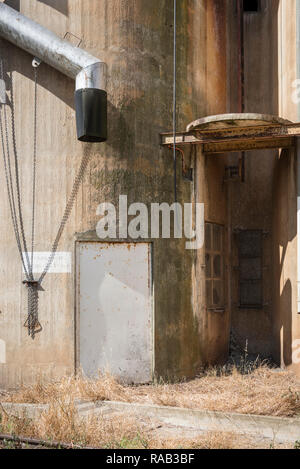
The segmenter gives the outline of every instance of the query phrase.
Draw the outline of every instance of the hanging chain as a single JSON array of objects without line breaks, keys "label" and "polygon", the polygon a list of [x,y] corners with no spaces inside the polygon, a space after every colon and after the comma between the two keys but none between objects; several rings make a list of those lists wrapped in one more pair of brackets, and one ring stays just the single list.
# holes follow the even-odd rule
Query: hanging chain
[{"label": "hanging chain", "polygon": [[[20,235],[19,230],[19,223],[16,208],[15,197],[15,193],[13,183],[11,164],[8,130],[8,123],[6,109],[6,103],[1,105],[0,120],[0,129],[2,146],[2,150],[4,165],[5,175],[8,197],[11,216],[13,227],[18,249],[26,278],[29,280],[29,274],[28,270],[29,261],[26,267],[25,263],[22,250],[22,244]],[[3,62],[0,58],[0,73],[1,79],[4,83],[4,73]],[[14,151],[15,149],[15,139],[13,135],[13,146]],[[13,129],[14,125],[14,121],[12,116],[12,129]],[[2,112],[3,110],[4,121],[3,125]],[[11,99],[11,103],[13,107],[13,99]],[[12,130],[12,134],[14,135],[14,131]],[[13,86],[11,83],[11,88]]]},{"label": "hanging chain", "polygon": [[37,67],[34,67],[34,123],[33,121],[34,127],[33,152],[32,176],[33,180],[32,191],[32,214],[31,247],[31,259],[30,268],[31,266],[30,272],[33,279],[33,275],[34,269],[33,270],[34,253],[34,249],[35,227],[35,210],[36,188],[36,177],[37,155]]},{"label": "hanging chain", "polygon": [[53,261],[62,235],[66,224],[71,213],[77,194],[85,172],[87,166],[90,158],[89,152],[84,154],[81,162],[80,167],[75,179],[71,193],[67,202],[63,216],[57,234],[53,243],[51,253],[45,268],[38,281],[41,284],[43,280],[50,268]]},{"label": "hanging chain", "polygon": [[[6,183],[10,210],[13,227],[18,249],[26,279],[24,282],[27,286],[28,290],[28,313],[25,325],[28,329],[28,333],[32,338],[42,329],[38,320],[38,293],[39,283],[34,281],[33,274],[33,256],[32,254],[30,263],[27,247],[23,220],[20,184],[18,155],[16,143],[14,108],[13,80],[11,74],[11,127],[13,159],[14,163],[15,188],[13,182],[13,176],[12,161],[10,149],[9,129],[6,103],[1,105],[0,120],[0,131]],[[35,94],[34,117],[34,137],[33,160],[33,180],[32,203],[33,214],[32,217],[32,253],[33,253],[34,243],[35,201],[36,160],[36,125],[37,119],[36,115],[37,107],[37,75],[35,69]],[[4,72],[3,61],[0,59],[0,77],[4,82]]]},{"label": "hanging chain", "polygon": [[40,286],[40,282],[34,280],[34,271],[33,264],[34,260],[35,222],[36,181],[37,153],[37,69],[38,65],[34,65],[34,101],[33,124],[33,146],[32,169],[32,211],[31,234],[31,248],[30,277],[30,281],[24,281],[27,287],[28,301],[28,311],[27,318],[24,325],[28,330],[28,334],[34,339],[36,334],[42,330],[42,328],[38,318],[38,291]]},{"label": "hanging chain", "polygon": [[[65,209],[57,234],[53,243],[51,252],[46,265],[39,279],[35,281],[33,273],[35,238],[35,224],[36,190],[37,156],[37,68],[41,62],[33,60],[34,74],[34,102],[33,125],[33,146],[32,169],[32,209],[31,232],[31,259],[29,259],[25,234],[22,211],[19,171],[19,167],[15,128],[13,80],[11,73],[11,100],[10,104],[11,112],[11,122],[12,148],[14,157],[15,187],[13,183],[7,113],[5,104],[0,104],[0,132],[7,190],[10,210],[12,222],[18,249],[26,279],[22,282],[27,286],[28,300],[28,311],[26,320],[24,326],[28,328],[28,335],[34,339],[36,334],[42,330],[38,315],[38,292],[41,288],[41,285],[52,264],[62,235],[66,224],[70,215],[90,157],[89,150],[85,151],[68,200]],[[0,59],[0,77],[4,82],[4,72],[2,59]],[[3,125],[2,111],[3,109],[4,123]]]},{"label": "hanging chain", "polygon": [[[17,149],[16,138],[15,125],[14,102],[14,93],[13,76],[11,72],[11,125],[12,141],[14,158],[16,187],[17,203],[19,221],[19,225],[21,233],[21,237],[23,244],[27,266],[26,270],[27,274],[25,273],[27,279],[32,280],[32,276],[30,274],[30,263],[27,246],[24,227],[21,198],[20,182],[19,173],[19,161]],[[9,144],[8,133],[7,135],[7,144],[9,148]],[[4,107],[4,112],[6,115],[6,110]]]}]

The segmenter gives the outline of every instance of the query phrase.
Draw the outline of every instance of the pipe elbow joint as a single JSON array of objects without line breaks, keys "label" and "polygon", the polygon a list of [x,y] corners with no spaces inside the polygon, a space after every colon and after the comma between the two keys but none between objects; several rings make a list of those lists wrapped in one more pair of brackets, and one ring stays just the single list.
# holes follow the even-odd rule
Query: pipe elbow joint
[{"label": "pipe elbow joint", "polygon": [[107,72],[107,66],[104,62],[98,61],[85,67],[77,74],[76,79],[76,90],[87,88],[93,88],[102,90],[106,90]]},{"label": "pipe elbow joint", "polygon": [[107,68],[105,63],[100,61],[91,64],[84,68],[77,74],[76,79],[75,104],[76,110],[76,123],[78,140],[86,142],[103,142],[107,140],[107,103],[106,80]]}]

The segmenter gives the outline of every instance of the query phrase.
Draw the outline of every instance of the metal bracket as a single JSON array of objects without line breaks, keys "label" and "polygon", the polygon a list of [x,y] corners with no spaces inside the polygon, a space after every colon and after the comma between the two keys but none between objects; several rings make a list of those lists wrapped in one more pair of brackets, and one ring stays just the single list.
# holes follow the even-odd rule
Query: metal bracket
[{"label": "metal bracket", "polygon": [[36,286],[40,283],[38,281],[30,280],[23,280],[25,281],[21,282],[27,286]]},{"label": "metal bracket", "polygon": [[0,104],[6,104],[6,85],[4,80],[2,79],[0,79]]},{"label": "metal bracket", "polygon": [[239,170],[239,166],[226,166],[225,169],[225,175],[224,179],[225,181],[234,180],[239,180],[240,178]]},{"label": "metal bracket", "polygon": [[[77,36],[72,33],[68,31],[67,31],[64,36],[63,38],[64,40],[68,40],[68,42],[72,43],[72,45],[76,46],[74,47],[78,47],[80,46],[82,42],[82,38],[77,37]],[[70,40],[71,36],[72,37],[78,40],[78,42],[77,44],[73,44],[73,41]]]},{"label": "metal bracket", "polygon": [[[188,180],[186,181],[192,182],[193,180],[193,168],[189,167],[188,166],[187,168],[185,155],[186,147],[182,148],[180,148],[176,146],[176,150],[179,154],[180,152],[182,163],[182,175],[183,179]],[[169,145],[169,149],[173,149],[173,145]]]},{"label": "metal bracket", "polygon": [[32,62],[32,66],[35,68],[38,68],[42,62],[41,59],[40,59],[36,57],[35,56]]},{"label": "metal bracket", "polygon": [[27,288],[31,286],[37,287],[35,288],[39,291],[44,291],[43,287],[42,286],[39,281],[31,280],[25,280],[21,282],[27,287]]},{"label": "metal bracket", "polygon": [[193,169],[191,168],[187,168],[185,172],[184,171],[182,172],[183,176],[183,178],[187,180],[188,181],[192,182],[193,180]]}]

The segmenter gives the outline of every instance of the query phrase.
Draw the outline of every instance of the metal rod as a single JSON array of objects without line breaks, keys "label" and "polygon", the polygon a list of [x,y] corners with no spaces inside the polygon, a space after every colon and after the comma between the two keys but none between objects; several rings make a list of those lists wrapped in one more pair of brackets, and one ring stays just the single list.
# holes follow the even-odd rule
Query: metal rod
[{"label": "metal rod", "polygon": [[300,137],[296,137],[296,148],[297,170],[297,311],[299,315],[300,313]]},{"label": "metal rod", "polygon": [[238,112],[245,113],[245,99],[244,82],[245,70],[244,47],[244,17],[243,4],[243,0],[238,0],[237,4],[238,14],[238,52],[239,56],[238,65],[238,81],[239,85],[238,89],[239,95],[239,107]]},{"label": "metal rod", "polygon": [[89,88],[106,89],[106,64],[82,49],[75,47],[67,41],[60,38],[56,34],[18,12],[4,3],[0,3],[0,36],[14,44],[58,70],[64,74],[76,80],[76,89]]},{"label": "metal rod", "polygon": [[0,434],[0,441],[9,441],[11,442],[27,444],[33,446],[42,446],[50,448],[61,449],[98,449],[100,448],[92,447],[85,447],[77,445],[68,444],[63,442],[51,441],[47,441],[39,439],[32,438],[20,436],[15,436],[7,434]]},{"label": "metal rod", "polygon": [[174,175],[174,199],[177,203],[177,179],[176,162],[177,164],[176,157],[176,129],[177,125],[176,114],[176,108],[177,104],[176,99],[176,71],[177,65],[176,56],[176,52],[177,46],[176,48],[177,18],[176,12],[177,6],[177,2],[174,0],[174,21],[173,52],[173,153]]},{"label": "metal rod", "polygon": [[[239,25],[238,30],[239,59],[238,68],[239,95],[239,107],[238,112],[243,113],[245,112],[245,68],[244,45],[244,17],[243,0],[238,0],[237,4],[238,12],[238,21]],[[245,152],[241,152],[240,159],[240,174],[241,182],[245,182]]]}]

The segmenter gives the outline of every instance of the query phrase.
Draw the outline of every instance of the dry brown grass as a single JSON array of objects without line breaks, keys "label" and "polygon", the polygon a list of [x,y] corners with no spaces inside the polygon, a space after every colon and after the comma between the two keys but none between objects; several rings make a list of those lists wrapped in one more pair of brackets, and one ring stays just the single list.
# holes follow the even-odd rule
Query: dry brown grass
[{"label": "dry brown grass", "polygon": [[46,441],[56,441],[82,447],[93,447],[121,449],[124,448],[147,448],[147,443],[144,435],[145,433],[143,426],[133,418],[126,416],[110,417],[97,417],[80,418],[77,413],[74,402],[52,401],[49,409],[43,413],[39,419],[33,420],[22,418],[13,417],[0,410],[0,432],[7,434],[40,439]]},{"label": "dry brown grass", "polygon": [[180,440],[175,438],[161,441],[159,439],[149,440],[150,449],[159,449],[163,448],[170,449],[189,449],[224,450],[253,449],[295,449],[295,444],[288,443],[280,444],[271,440],[251,438],[251,437],[228,432],[208,432],[193,439],[184,438]]},{"label": "dry brown grass", "polygon": [[49,408],[38,420],[32,421],[9,416],[0,408],[0,432],[14,434],[46,440],[70,443],[75,445],[117,449],[122,448],[126,449],[149,448],[156,449],[170,448],[215,449],[266,448],[270,447],[270,442],[258,442],[248,437],[228,433],[212,432],[193,438],[186,438],[180,429],[177,433],[164,428],[157,430],[153,421],[146,421],[130,415],[94,416],[79,419],[76,409],[77,400],[95,401],[104,400],[145,403],[199,409],[292,417],[300,414],[300,382],[292,373],[275,371],[265,366],[261,366],[247,374],[242,374],[235,368],[230,371],[208,370],[195,380],[179,383],[136,386],[123,386],[108,374],[99,375],[98,379],[90,380],[83,377],[69,377],[57,382],[45,383],[40,379],[35,385],[22,387],[14,392],[0,394],[0,401],[31,403],[49,403]]},{"label": "dry brown grass", "polygon": [[127,388],[118,383],[109,373],[99,375],[98,379],[92,380],[82,377],[66,377],[59,381],[47,382],[38,377],[36,384],[29,386],[21,386],[18,390],[11,392],[6,392],[0,395],[0,400],[4,401],[24,403],[33,403],[37,404],[48,403],[54,400],[63,400],[67,398],[71,401],[77,399],[93,401],[110,400],[115,400],[126,401],[126,392],[130,388]]},{"label": "dry brown grass", "polygon": [[300,414],[300,383],[293,373],[275,371],[265,366],[261,366],[249,374],[243,375],[235,369],[228,375],[217,376],[211,372],[190,382],[152,387],[148,390],[144,387],[138,389],[136,400],[143,401],[150,401],[162,405],[216,411],[263,415],[283,416],[292,417]]},{"label": "dry brown grass", "polygon": [[[172,435],[165,434],[157,435],[150,420],[142,423],[131,416],[123,416],[79,418],[76,412],[74,403],[57,401],[51,403],[50,409],[42,414],[40,418],[34,421],[10,416],[0,410],[0,433],[38,439],[49,442],[54,441],[64,443],[76,447],[93,447],[107,449],[259,449],[276,449],[291,448],[295,446],[290,444],[281,445],[273,444],[265,440],[259,440],[245,436],[232,433],[211,432],[192,438],[184,438],[184,430],[180,429]],[[13,442],[8,447],[14,448]],[[5,447],[1,441],[0,448]],[[21,446],[17,444],[15,448]]]},{"label": "dry brown grass", "polygon": [[127,386],[119,384],[113,377],[108,374],[99,375],[98,379],[92,380],[81,377],[75,378],[65,378],[59,382],[43,383],[40,379],[34,386],[23,386],[15,392],[0,396],[0,400],[30,403],[46,403],[55,400],[63,400],[66,396],[72,400],[77,399],[94,401],[105,400],[156,404],[160,405],[216,411],[235,412],[247,414],[282,416],[292,417],[300,414],[300,381],[292,372],[272,370],[266,366],[260,366],[252,372],[246,375],[242,374],[235,368],[228,372],[220,373],[216,370],[210,370],[195,380],[179,383],[136,386]]}]

